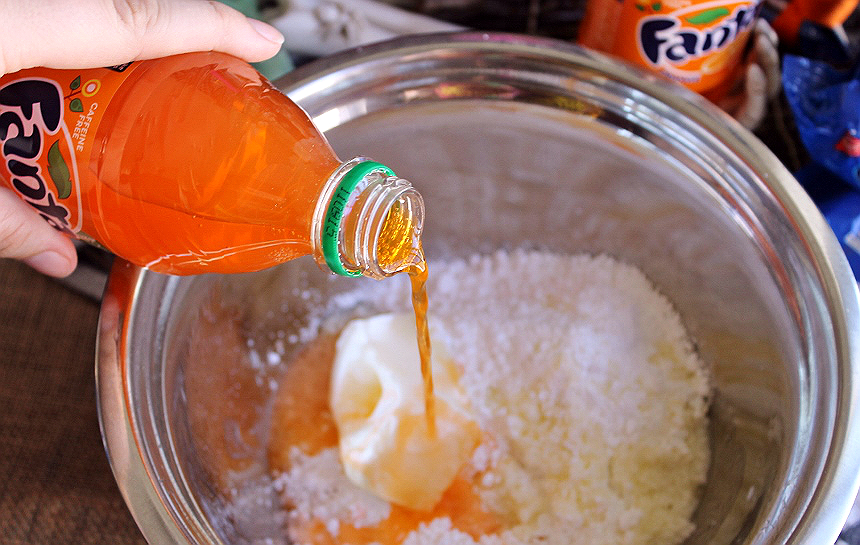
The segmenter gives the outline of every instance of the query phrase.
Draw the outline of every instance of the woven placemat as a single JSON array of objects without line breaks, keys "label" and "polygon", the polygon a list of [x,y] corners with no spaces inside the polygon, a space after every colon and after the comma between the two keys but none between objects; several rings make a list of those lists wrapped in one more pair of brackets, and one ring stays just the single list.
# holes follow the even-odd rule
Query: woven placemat
[{"label": "woven placemat", "polygon": [[16,262],[0,260],[0,426],[0,543],[12,545],[27,544],[107,544],[116,545],[145,543],[122,499],[110,469],[100,436],[95,396],[94,359],[98,304]]}]

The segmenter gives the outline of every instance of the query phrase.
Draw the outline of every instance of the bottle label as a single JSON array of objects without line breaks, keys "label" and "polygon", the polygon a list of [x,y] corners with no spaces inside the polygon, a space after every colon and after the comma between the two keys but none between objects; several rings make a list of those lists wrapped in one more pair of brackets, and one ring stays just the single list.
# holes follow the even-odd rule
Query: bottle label
[{"label": "bottle label", "polygon": [[639,53],[645,63],[682,83],[696,83],[705,75],[721,70],[734,60],[739,60],[742,54],[737,44],[743,46],[746,42],[741,39],[751,31],[756,19],[758,1],[748,2],[713,2],[681,8],[667,13],[657,12],[642,17],[638,22],[636,35]]},{"label": "bottle label", "polygon": [[664,76],[702,94],[718,90],[717,95],[725,92],[736,76],[736,69],[740,65],[749,36],[759,15],[762,0],[588,0],[585,17],[580,28],[579,42],[583,45],[613,54]]},{"label": "bottle label", "polygon": [[3,164],[0,173],[3,182],[16,192],[50,224],[59,230],[71,234],[78,233],[82,227],[82,206],[81,169],[86,168],[96,131],[109,101],[137,64],[128,63],[114,67],[84,70],[53,70],[38,68],[20,71],[0,78],[0,149]]}]

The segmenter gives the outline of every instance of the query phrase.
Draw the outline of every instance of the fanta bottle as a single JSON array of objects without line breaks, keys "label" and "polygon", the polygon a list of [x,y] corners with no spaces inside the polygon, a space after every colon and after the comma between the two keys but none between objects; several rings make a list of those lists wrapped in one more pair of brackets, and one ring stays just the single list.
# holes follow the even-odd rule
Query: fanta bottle
[{"label": "fanta bottle", "polygon": [[716,101],[728,91],[737,77],[744,50],[758,15],[760,0],[588,0],[578,37],[579,44],[611,54],[660,74]]},{"label": "fanta bottle", "polygon": [[342,162],[304,112],[245,62],[221,53],[194,53],[100,69],[80,70],[27,69],[0,78],[0,182],[13,189],[56,229],[100,244],[129,261],[163,273],[242,272],[265,268],[310,253],[323,266],[342,275],[385,277],[420,262],[420,236],[424,217],[423,200],[410,183],[395,176],[389,168],[362,157]]}]

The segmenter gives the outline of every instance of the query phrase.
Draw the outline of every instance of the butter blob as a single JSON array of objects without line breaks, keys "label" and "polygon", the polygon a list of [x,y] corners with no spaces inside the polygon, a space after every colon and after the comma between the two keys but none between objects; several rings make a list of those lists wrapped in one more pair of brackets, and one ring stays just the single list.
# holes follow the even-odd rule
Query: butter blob
[{"label": "butter blob", "polygon": [[340,456],[346,475],[357,485],[395,504],[418,510],[430,510],[438,501],[472,453],[479,440],[480,429],[470,414],[468,403],[458,384],[459,370],[434,332],[440,331],[431,325],[432,351],[431,364],[435,398],[436,433],[431,435],[426,415],[414,316],[406,313],[389,313],[351,321],[338,337],[331,381],[330,405],[339,436]]}]

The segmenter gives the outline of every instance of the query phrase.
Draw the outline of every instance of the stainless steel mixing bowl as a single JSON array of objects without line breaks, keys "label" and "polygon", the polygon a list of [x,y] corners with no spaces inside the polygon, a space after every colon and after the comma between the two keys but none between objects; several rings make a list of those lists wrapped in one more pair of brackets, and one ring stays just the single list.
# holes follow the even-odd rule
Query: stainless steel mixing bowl
[{"label": "stainless steel mixing bowl", "polygon": [[[715,108],[682,89],[652,79],[603,57],[566,44],[519,36],[467,33],[443,36],[413,37],[341,54],[302,68],[278,84],[307,110],[343,157],[364,154],[390,165],[419,188],[427,202],[426,248],[431,261],[502,248],[538,247],[560,252],[604,252],[640,267],[675,304],[715,377],[711,427],[713,463],[695,520],[697,528],[686,544],[833,544],[857,492],[860,463],[860,365],[857,287],[836,239],[796,181],[761,143]],[[275,543],[283,539],[274,496],[244,494],[245,483],[266,485],[265,436],[268,393],[289,357],[300,347],[308,313],[357,280],[330,278],[305,258],[268,271],[247,275],[182,278],[162,276],[119,263],[112,272],[102,312],[97,369],[100,411],[107,450],[120,488],[143,533],[151,543]],[[238,391],[252,409],[234,406]],[[269,358],[248,357],[249,347]]]}]

